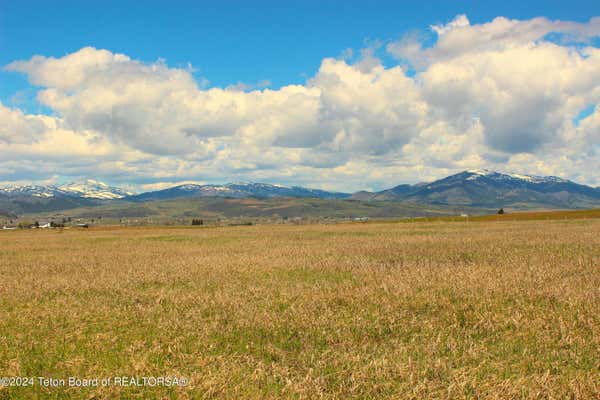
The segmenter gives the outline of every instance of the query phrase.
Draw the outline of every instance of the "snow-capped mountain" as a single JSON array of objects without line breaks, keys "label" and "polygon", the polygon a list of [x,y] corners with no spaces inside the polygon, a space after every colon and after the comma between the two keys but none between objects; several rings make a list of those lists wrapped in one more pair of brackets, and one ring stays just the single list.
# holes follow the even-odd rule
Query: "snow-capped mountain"
[{"label": "snow-capped mountain", "polygon": [[304,197],[327,198],[342,198],[349,197],[349,194],[325,191],[317,189],[311,189],[295,186],[289,187],[280,185],[261,183],[231,183],[223,185],[213,185],[185,184],[166,189],[144,193],[137,195],[127,197],[126,200],[137,201],[145,201],[175,199],[185,197],[221,197],[236,198],[259,197],[263,198],[274,197]]},{"label": "snow-capped mountain", "polygon": [[60,185],[13,185],[0,188],[0,193],[13,197],[20,196],[31,196],[41,198],[64,197],[71,197],[91,199],[102,199],[106,200],[123,198],[127,196],[133,195],[133,193],[106,184],[95,180],[88,179],[80,182],[73,182]]},{"label": "snow-capped mountain", "polygon": [[551,208],[579,208],[592,207],[600,205],[600,190],[561,178],[553,176],[540,176],[504,173],[488,170],[479,169],[464,171],[430,183],[421,183],[414,185],[401,185],[380,192],[372,193],[362,192],[353,198],[364,200],[383,200],[406,201],[429,204],[457,206],[465,205],[477,207]]},{"label": "snow-capped mountain", "polygon": [[11,186],[0,187],[0,193],[10,196],[30,196],[46,198],[55,196],[59,190],[56,186],[25,185],[9,185]]},{"label": "snow-capped mountain", "polygon": [[84,181],[64,184],[59,186],[59,189],[64,192],[69,194],[85,198],[104,199],[118,199],[133,195],[133,193],[116,187],[111,186],[99,181],[89,179]]}]

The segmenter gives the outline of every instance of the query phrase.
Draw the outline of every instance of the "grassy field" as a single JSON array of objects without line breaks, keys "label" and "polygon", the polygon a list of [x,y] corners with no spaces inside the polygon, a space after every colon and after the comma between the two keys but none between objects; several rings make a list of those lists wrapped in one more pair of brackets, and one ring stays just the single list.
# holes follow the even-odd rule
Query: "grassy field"
[{"label": "grassy field", "polygon": [[[501,215],[496,214],[478,215],[469,216],[469,221],[474,221],[481,222],[486,221],[490,222],[507,221],[551,220],[592,219],[600,218],[600,209],[587,209],[583,210],[559,210],[537,211],[514,211]],[[437,217],[429,218],[429,220],[446,221],[457,221],[464,222],[466,218],[457,216],[445,217],[441,217]]]},{"label": "grassy field", "polygon": [[587,399],[600,397],[600,219],[508,221],[494,220],[477,222],[368,223],[364,224],[251,226],[222,228],[103,228],[84,230],[33,230],[0,232],[0,376],[79,378],[174,376],[190,379],[186,387],[44,387],[36,381],[33,387],[0,387],[0,398],[210,398],[219,399],[264,398],[323,399],[376,398],[420,399],[515,398]]}]

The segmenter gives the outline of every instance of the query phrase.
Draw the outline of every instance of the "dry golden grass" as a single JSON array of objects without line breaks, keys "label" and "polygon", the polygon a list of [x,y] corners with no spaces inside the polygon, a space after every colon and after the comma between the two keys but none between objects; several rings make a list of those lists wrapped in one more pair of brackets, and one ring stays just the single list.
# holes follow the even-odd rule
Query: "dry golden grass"
[{"label": "dry golden grass", "polygon": [[304,399],[394,398],[403,399],[512,398],[587,399],[600,397],[600,220],[559,221],[386,223],[292,226],[260,226],[221,228],[146,228],[0,232],[0,376],[88,377],[181,375],[192,380],[187,387],[165,388],[132,387],[68,388],[0,388],[0,398],[287,398]]},{"label": "dry golden grass", "polygon": [[419,222],[485,222],[518,221],[541,220],[547,220],[596,219],[600,218],[600,209],[587,209],[583,210],[559,210],[537,211],[523,211],[513,210],[501,215],[495,214],[475,215],[471,215],[467,217],[457,216],[443,216],[421,217],[404,219],[400,221],[396,220],[389,220],[389,222],[401,222],[408,223]]},{"label": "dry golden grass", "polygon": [[600,209],[587,209],[585,210],[536,211],[525,211],[511,212],[501,215],[484,215],[471,217],[472,220],[477,221],[516,221],[535,220],[576,219],[589,219],[600,218]]}]

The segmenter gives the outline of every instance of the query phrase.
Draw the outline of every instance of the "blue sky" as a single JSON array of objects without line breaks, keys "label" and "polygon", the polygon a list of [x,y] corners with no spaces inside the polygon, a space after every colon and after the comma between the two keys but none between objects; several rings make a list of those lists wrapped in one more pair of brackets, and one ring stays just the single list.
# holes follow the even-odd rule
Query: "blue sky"
[{"label": "blue sky", "polygon": [[240,180],[302,185],[344,191],[385,188],[399,184],[435,179],[464,169],[487,168],[510,172],[560,176],[600,186],[600,125],[600,17],[600,6],[591,1],[433,1],[411,2],[388,1],[198,2],[170,1],[0,1],[0,145],[0,182],[49,182],[90,177],[144,189],[184,182],[220,183]]},{"label": "blue sky", "polygon": [[[472,24],[488,21],[497,16],[525,19],[543,15],[549,18],[585,22],[600,6],[594,1],[426,1],[414,2],[392,1],[218,1],[212,2],[190,1],[22,1],[0,1],[0,64],[5,65],[17,59],[27,59],[36,54],[59,57],[87,46],[109,49],[148,62],[163,58],[171,66],[185,66],[191,62],[198,77],[208,79],[210,84],[222,87],[240,82],[251,84],[267,80],[274,88],[293,83],[302,83],[316,72],[322,58],[339,56],[346,48],[359,49],[375,41],[389,42],[412,30],[426,30],[429,25],[445,23],[458,14],[467,14]],[[24,77],[13,73],[1,72],[0,98],[3,102],[20,101],[33,96],[35,92],[22,92],[20,98],[13,98],[16,92],[26,90],[29,85]],[[26,104],[35,111],[47,111],[41,106]]]}]

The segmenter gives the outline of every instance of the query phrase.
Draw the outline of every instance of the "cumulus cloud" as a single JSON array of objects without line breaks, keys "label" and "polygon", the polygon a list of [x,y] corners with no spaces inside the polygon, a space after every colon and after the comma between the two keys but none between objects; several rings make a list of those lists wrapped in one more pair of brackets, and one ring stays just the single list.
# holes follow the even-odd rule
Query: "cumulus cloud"
[{"label": "cumulus cloud", "polygon": [[486,24],[471,25],[466,17],[461,15],[446,25],[431,26],[439,37],[434,46],[427,48],[414,44],[414,35],[389,45],[388,50],[393,54],[414,63],[418,72],[416,78],[421,83],[425,100],[446,121],[460,131],[471,118],[478,117],[484,127],[486,144],[494,150],[512,153],[547,151],[561,141],[568,132],[571,118],[586,104],[599,102],[598,91],[600,83],[598,49],[588,46],[583,48],[561,44],[547,39],[550,33],[559,33],[581,42],[600,35],[600,19],[595,18],[586,24],[556,21],[539,18],[525,21],[511,20],[500,17]]},{"label": "cumulus cloud", "polygon": [[47,127],[53,123],[53,119],[40,115],[26,115],[21,110],[7,107],[0,102],[0,143],[4,142],[8,144],[17,143],[31,143],[36,141],[45,131]]},{"label": "cumulus cloud", "polygon": [[461,169],[483,167],[530,173],[556,174],[598,184],[597,178],[581,172],[597,158],[595,147],[600,145],[598,108],[585,118],[579,118],[581,111],[600,103],[600,50],[592,45],[600,33],[600,17],[583,23],[539,19],[515,20],[499,17],[484,24],[473,24],[461,14],[448,23],[431,25],[429,34],[435,39],[432,43],[426,33],[412,32],[383,48],[398,59],[398,65],[384,66],[377,54],[382,44],[363,49],[358,60],[324,58],[316,74],[302,84],[269,89],[267,83],[217,88],[195,80],[191,68],[170,68],[163,59],[148,64],[111,51],[87,47],[60,58],[38,56],[13,62],[4,69],[25,74],[38,91],[38,101],[53,111],[52,116],[30,114],[0,105],[0,153],[8,155],[0,160],[0,171],[14,180],[27,176],[43,179],[56,175],[86,175],[118,181],[125,180],[161,187],[168,182],[201,181],[261,180],[345,190],[388,187],[395,184],[436,178]]},{"label": "cumulus cloud", "polygon": [[211,138],[234,137],[250,146],[275,146],[285,148],[308,148],[319,147],[328,150],[381,153],[404,143],[416,134],[426,106],[419,100],[412,80],[404,76],[401,68],[385,69],[369,52],[355,65],[332,59],[325,59],[317,75],[306,85],[290,85],[277,90],[262,89],[245,92],[235,87],[225,89],[215,88],[200,90],[188,70],[169,68],[162,62],[146,65],[125,56],[85,47],[76,53],[57,59],[37,56],[28,61],[18,61],[7,66],[9,70],[26,73],[33,84],[45,86],[37,95],[40,101],[60,114],[66,126],[76,131],[89,130],[100,133],[111,140],[157,155],[189,154],[206,147]]},{"label": "cumulus cloud", "polygon": [[471,25],[466,15],[460,15],[446,24],[431,25],[431,30],[438,38],[432,47],[422,48],[420,52],[409,52],[405,49],[421,44],[413,32],[406,35],[399,41],[388,44],[388,52],[400,59],[407,59],[422,68],[432,63],[451,59],[469,53],[476,54],[481,52],[500,51],[516,47],[544,42],[558,42],[562,44],[587,44],[592,39],[600,36],[600,17],[591,18],[588,23],[581,23],[566,21],[552,21],[540,16],[529,20],[520,20],[498,17],[487,23]]}]

